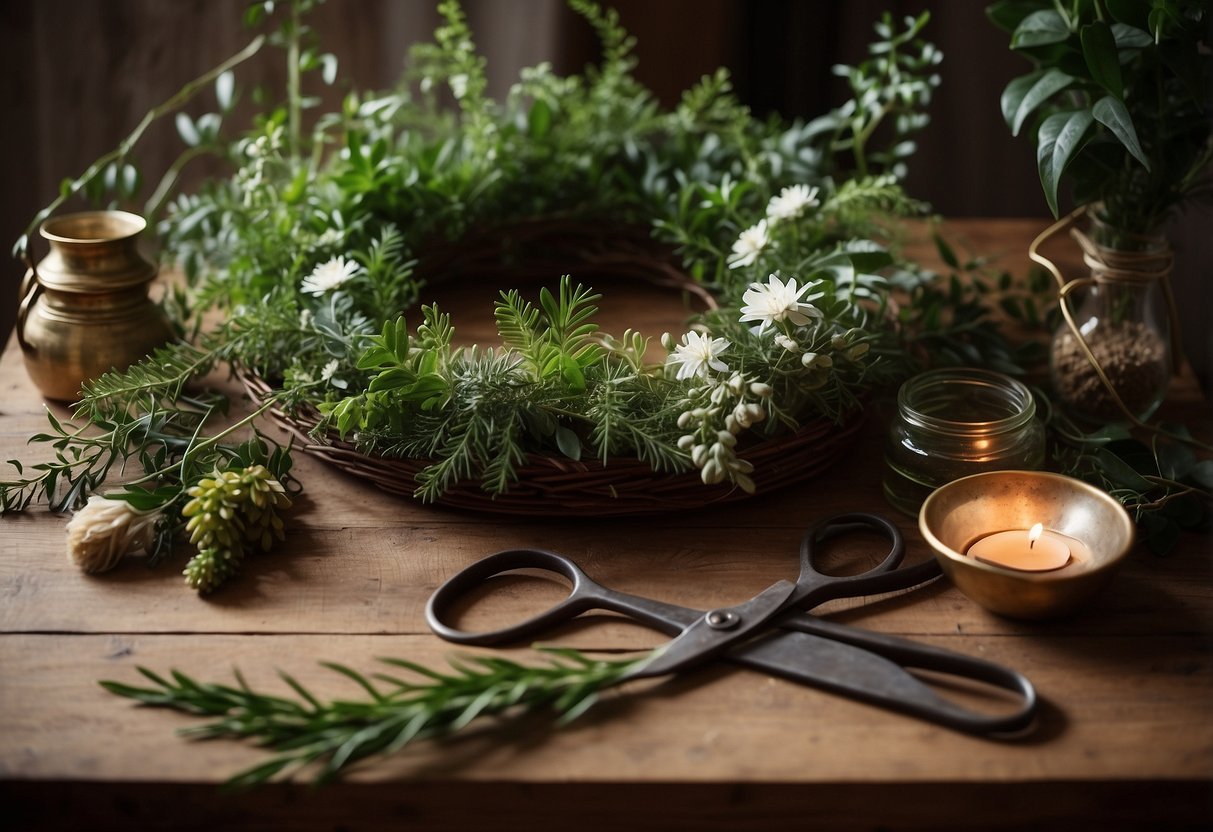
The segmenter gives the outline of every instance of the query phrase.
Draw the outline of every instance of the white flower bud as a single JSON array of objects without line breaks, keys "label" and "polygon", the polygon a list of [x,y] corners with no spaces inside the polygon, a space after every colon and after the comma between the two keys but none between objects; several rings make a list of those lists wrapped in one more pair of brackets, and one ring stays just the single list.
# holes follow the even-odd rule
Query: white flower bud
[{"label": "white flower bud", "polygon": [[714,460],[710,460],[703,468],[701,472],[701,479],[705,484],[710,485],[719,483],[725,478],[725,470]]},{"label": "white flower bud", "polygon": [[847,355],[849,359],[856,360],[867,354],[870,348],[869,344],[865,342],[854,345],[848,350]]},{"label": "white flower bud", "polygon": [[734,374],[728,381],[728,389],[735,395],[740,395],[742,391],[744,383],[744,380],[742,376],[738,374]]},{"label": "white flower bud", "polygon": [[668,332],[663,332],[660,338],[660,343],[667,352],[673,351],[676,345],[672,335]]},{"label": "white flower bud", "polygon": [[679,438],[677,442],[677,447],[682,450],[689,450],[694,443],[695,436],[688,434]]},{"label": "white flower bud", "polygon": [[751,393],[756,396],[763,398],[770,397],[773,393],[773,387],[767,383],[759,382],[753,382],[749,388]]},{"label": "white flower bud", "polygon": [[752,424],[764,421],[766,417],[766,412],[761,405],[751,403],[746,405],[747,414]]},{"label": "white flower bud", "polygon": [[718,441],[726,447],[731,448],[735,446],[737,441],[736,437],[728,431],[718,431],[717,434]]},{"label": "white flower bud", "polygon": [[159,511],[143,512],[137,510],[124,500],[112,499],[93,495],[83,508],[77,511],[67,526],[67,552],[69,559],[85,572],[94,573],[112,569],[124,555],[149,550],[153,543]]},{"label": "white flower bud", "polygon": [[697,467],[702,468],[708,460],[709,450],[707,444],[701,444],[693,447],[691,454],[692,463]]},{"label": "white flower bud", "polygon": [[735,434],[743,427],[732,414],[726,416],[725,422],[726,428],[730,433]]},{"label": "white flower bud", "polygon": [[831,339],[831,345],[836,350],[842,350],[848,346],[847,338],[843,335],[839,334],[834,334]]},{"label": "white flower bud", "polygon": [[693,413],[690,411],[685,411],[679,415],[677,422],[677,426],[682,429],[686,429],[691,423],[694,417]]},{"label": "white flower bud", "polygon": [[704,408],[696,408],[690,411],[693,418],[698,419],[703,419],[710,412]]}]

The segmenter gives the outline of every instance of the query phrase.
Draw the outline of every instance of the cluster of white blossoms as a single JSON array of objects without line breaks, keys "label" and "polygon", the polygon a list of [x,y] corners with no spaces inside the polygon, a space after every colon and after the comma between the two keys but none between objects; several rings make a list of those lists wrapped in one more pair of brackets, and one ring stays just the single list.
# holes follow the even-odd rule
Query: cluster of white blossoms
[{"label": "cluster of white blossoms", "polygon": [[[755,486],[750,475],[754,471],[753,464],[736,456],[737,434],[742,430],[765,420],[768,414],[760,401],[772,395],[772,388],[766,383],[752,381],[738,372],[726,379],[720,379],[692,391],[688,401],[690,407],[679,416],[678,427],[689,432],[678,439],[679,448],[689,453],[693,464],[699,469],[702,481],[709,485],[720,483],[727,479],[748,493],[754,493]],[[720,415],[724,414],[725,429],[719,429]]]},{"label": "cluster of white blossoms", "polygon": [[273,125],[263,134],[254,139],[246,140],[241,148],[244,155],[248,158],[249,162],[237,171],[236,182],[243,192],[242,201],[245,208],[252,207],[261,200],[269,198],[269,189],[262,187],[265,180],[265,170],[267,163],[278,155],[284,144],[284,132],[281,125]]},{"label": "cluster of white blossoms", "polygon": [[301,284],[301,291],[307,294],[320,295],[333,291],[359,275],[361,267],[357,262],[338,256],[330,259],[316,266],[311,273],[304,278]]},{"label": "cluster of white blossoms", "polygon": [[818,188],[805,185],[795,185],[782,189],[779,195],[772,197],[768,203],[766,217],[753,226],[742,231],[732,246],[732,252],[728,259],[729,268],[742,268],[753,264],[773,243],[772,231],[777,224],[798,218],[807,211],[820,205]]}]

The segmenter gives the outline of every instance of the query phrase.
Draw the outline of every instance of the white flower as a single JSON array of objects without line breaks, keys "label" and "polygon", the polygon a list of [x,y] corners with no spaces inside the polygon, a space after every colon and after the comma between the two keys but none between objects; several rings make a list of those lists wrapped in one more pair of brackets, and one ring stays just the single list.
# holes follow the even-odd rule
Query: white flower
[{"label": "white flower", "polygon": [[461,73],[449,77],[449,83],[453,96],[457,99],[461,99],[466,95],[469,79],[467,73]]},{"label": "white flower", "polygon": [[299,326],[302,329],[306,329],[310,327],[313,319],[313,312],[309,309],[304,309],[300,311]]},{"label": "white flower", "polygon": [[339,363],[337,359],[332,359],[321,369],[321,379],[326,381],[332,378],[337,369],[338,369]]},{"label": "white flower", "polygon": [[681,343],[675,346],[675,351],[667,359],[668,364],[680,364],[676,377],[680,381],[697,375],[706,378],[710,369],[725,372],[729,368],[717,356],[726,350],[731,344],[724,338],[712,338],[693,331],[685,334]]},{"label": "white flower", "polygon": [[767,209],[767,219],[772,222],[799,217],[807,208],[819,206],[818,195],[819,189],[815,187],[811,188],[805,185],[797,185],[783,188],[780,195],[770,198]]},{"label": "white flower", "polygon": [[352,279],[359,272],[359,266],[356,262],[347,260],[342,257],[335,257],[317,266],[302,282],[301,289],[306,294],[320,295],[337,288]]},{"label": "white flower", "polygon": [[775,343],[787,351],[791,352],[795,352],[799,350],[799,344],[793,339],[783,334],[779,334],[775,336]]},{"label": "white flower", "polygon": [[766,285],[753,282],[742,297],[746,305],[741,308],[740,322],[758,321],[759,325],[753,328],[754,332],[761,334],[768,326],[786,320],[796,326],[802,326],[810,322],[810,318],[821,318],[823,314],[808,302],[822,297],[825,293],[817,293],[801,299],[805,292],[816,286],[821,282],[808,283],[798,289],[796,278],[791,278],[786,285],[776,275],[771,274]]},{"label": "white flower", "polygon": [[328,228],[316,238],[315,248],[330,248],[343,242],[345,233],[342,229],[334,228]]},{"label": "white flower", "polygon": [[766,249],[770,242],[766,219],[759,221],[756,225],[742,232],[732,246],[733,253],[728,262],[730,268],[740,268],[754,263],[762,252]]},{"label": "white flower", "polygon": [[125,554],[149,550],[153,543],[159,511],[141,512],[124,500],[93,495],[66,525],[68,558],[85,572],[94,573],[112,569]]}]

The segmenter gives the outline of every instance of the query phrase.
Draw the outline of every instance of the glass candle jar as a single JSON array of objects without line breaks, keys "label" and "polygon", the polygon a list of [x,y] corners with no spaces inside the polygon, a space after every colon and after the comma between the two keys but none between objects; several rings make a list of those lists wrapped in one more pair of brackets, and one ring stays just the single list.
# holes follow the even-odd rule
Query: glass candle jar
[{"label": "glass candle jar", "polygon": [[923,500],[938,486],[968,475],[995,470],[1037,470],[1043,465],[1045,453],[1044,428],[1037,418],[1034,399],[1024,384],[1004,375],[986,370],[949,368],[926,372],[903,383],[898,395],[898,412],[891,425],[886,446],[886,469],[883,486],[886,497],[895,508],[915,516]]}]

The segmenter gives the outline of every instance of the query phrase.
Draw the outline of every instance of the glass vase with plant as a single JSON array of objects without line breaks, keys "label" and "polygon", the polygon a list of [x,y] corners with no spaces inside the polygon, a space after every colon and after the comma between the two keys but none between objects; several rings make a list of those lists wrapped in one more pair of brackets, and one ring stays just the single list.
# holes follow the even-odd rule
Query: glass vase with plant
[{"label": "glass vase with plant", "polygon": [[[1092,274],[1083,280],[1066,282],[1053,264],[1039,258],[1060,282],[1064,323],[1053,340],[1052,363],[1054,385],[1059,398],[1078,414],[1103,423],[1126,416],[1137,423],[1151,415],[1163,398],[1171,373],[1174,305],[1167,282],[1173,256],[1162,229],[1179,208],[1213,196],[1209,173],[1213,152],[1209,58],[1209,0],[1004,0],[987,8],[990,19],[1011,34],[1010,46],[1033,63],[1032,71],[1009,82],[1000,99],[1003,115],[1014,136],[1027,131],[1036,146],[1037,164],[1045,199],[1056,218],[1065,179],[1077,209],[1047,232],[1055,234],[1086,213],[1090,227],[1073,230]],[[1076,311],[1070,306],[1070,295],[1080,288],[1086,291]]]}]

